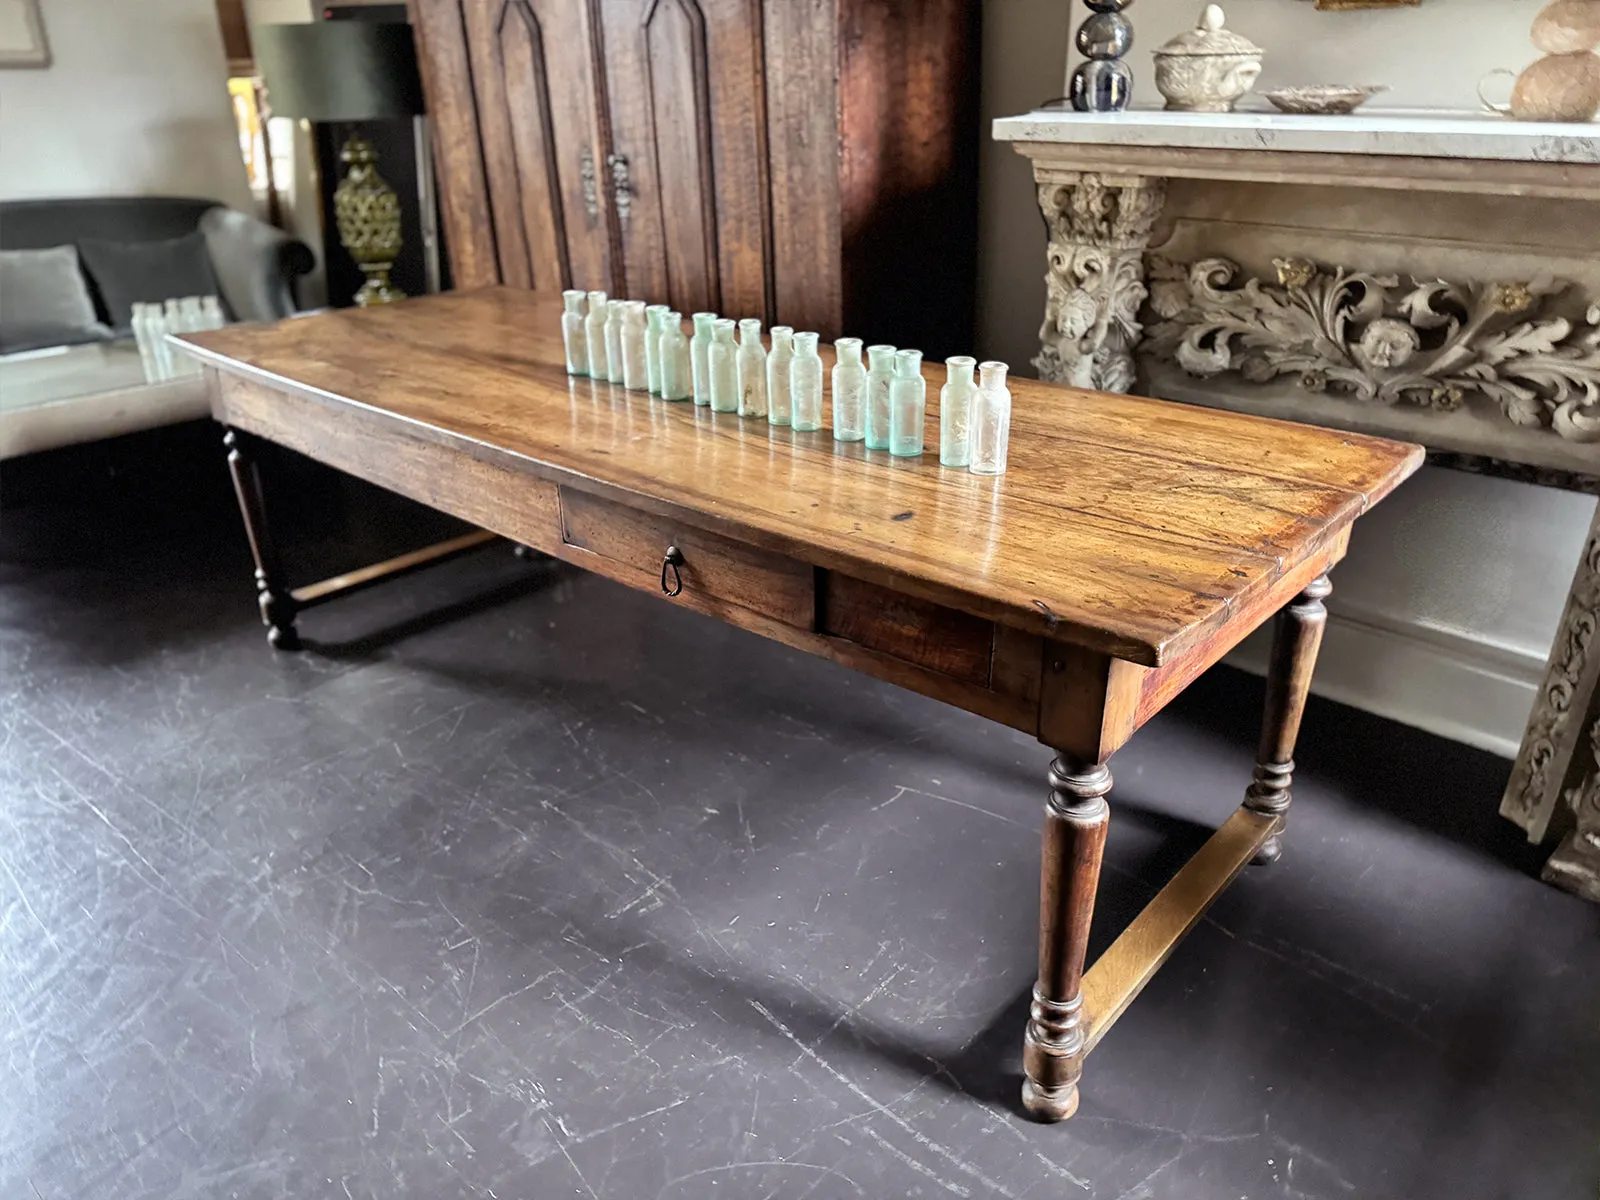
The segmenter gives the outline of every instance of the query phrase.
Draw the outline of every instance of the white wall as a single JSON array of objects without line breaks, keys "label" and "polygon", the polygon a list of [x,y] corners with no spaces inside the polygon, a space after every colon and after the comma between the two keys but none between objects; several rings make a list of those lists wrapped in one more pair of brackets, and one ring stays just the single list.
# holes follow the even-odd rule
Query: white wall
[{"label": "white wall", "polygon": [[[1357,526],[1349,557],[1336,573],[1332,616],[1316,690],[1349,703],[1506,754],[1514,754],[1595,504],[1587,497],[1428,468]],[[1424,0],[1419,7],[1387,11],[1317,12],[1308,0],[1230,0],[1227,23],[1267,50],[1261,86],[1344,81],[1387,83],[1386,107],[1475,108],[1475,81],[1492,66],[1519,68],[1536,57],[1527,32],[1543,0]],[[983,109],[985,142],[980,160],[979,352],[1030,376],[1044,300],[1044,233],[1026,160],[986,137],[991,119],[1029,109],[1063,93],[1072,30],[1088,10],[1056,0],[984,0]],[[1126,11],[1136,29],[1136,104],[1158,107],[1149,52],[1197,18],[1201,0],[1143,0]],[[1235,661],[1260,666],[1260,641],[1243,646]]]},{"label": "white wall", "polygon": [[249,211],[252,205],[226,90],[226,66],[214,0],[45,0],[41,6],[54,63],[46,70],[0,70],[0,199],[162,194],[213,198]]}]

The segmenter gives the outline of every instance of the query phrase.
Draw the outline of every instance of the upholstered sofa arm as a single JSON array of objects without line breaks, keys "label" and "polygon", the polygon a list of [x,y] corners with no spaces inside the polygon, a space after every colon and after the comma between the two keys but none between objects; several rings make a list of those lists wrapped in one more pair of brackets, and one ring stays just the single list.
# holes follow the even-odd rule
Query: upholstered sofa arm
[{"label": "upholstered sofa arm", "polygon": [[310,248],[290,235],[243,212],[219,206],[206,211],[199,223],[222,294],[235,319],[243,321],[269,321],[292,315],[297,309],[292,288],[294,278],[312,271],[316,262]]}]

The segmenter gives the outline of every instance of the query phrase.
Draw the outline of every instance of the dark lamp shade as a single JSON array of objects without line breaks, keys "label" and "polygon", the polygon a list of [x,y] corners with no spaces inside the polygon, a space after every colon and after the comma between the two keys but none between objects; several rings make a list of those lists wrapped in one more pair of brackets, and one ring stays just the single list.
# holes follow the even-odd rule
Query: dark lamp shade
[{"label": "dark lamp shade", "polygon": [[413,116],[425,112],[411,29],[407,24],[352,20],[256,26],[252,33],[257,66],[265,85],[271,114],[277,116],[326,122],[353,121]]}]

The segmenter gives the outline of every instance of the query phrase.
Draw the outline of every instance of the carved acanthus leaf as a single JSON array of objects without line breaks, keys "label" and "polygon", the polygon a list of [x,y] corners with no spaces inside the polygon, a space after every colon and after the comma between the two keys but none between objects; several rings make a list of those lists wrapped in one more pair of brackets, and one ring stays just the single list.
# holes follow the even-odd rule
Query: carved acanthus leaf
[{"label": "carved acanthus leaf", "polygon": [[1294,375],[1307,390],[1340,392],[1360,401],[1454,409],[1473,393],[1492,401],[1506,420],[1521,426],[1548,429],[1570,442],[1600,441],[1600,301],[1589,306],[1582,325],[1544,308],[1569,285],[1557,280],[1464,284],[1435,280],[1402,284],[1397,276],[1323,267],[1304,259],[1276,259],[1277,283],[1241,276],[1239,265],[1219,256],[1184,265],[1155,256],[1151,264],[1150,307],[1158,318],[1142,348],[1202,377],[1233,370],[1255,384]]}]

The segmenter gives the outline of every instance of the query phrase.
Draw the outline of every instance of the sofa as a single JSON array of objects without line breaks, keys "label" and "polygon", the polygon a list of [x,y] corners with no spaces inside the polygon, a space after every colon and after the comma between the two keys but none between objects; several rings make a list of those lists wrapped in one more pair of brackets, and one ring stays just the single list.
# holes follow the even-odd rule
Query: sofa
[{"label": "sofa", "polygon": [[187,295],[217,294],[230,320],[272,321],[295,313],[294,280],[314,267],[312,251],[301,242],[250,215],[209,200],[169,197],[0,201],[0,460],[205,417],[209,410],[202,380],[193,374],[148,383],[129,325],[130,303]]}]

